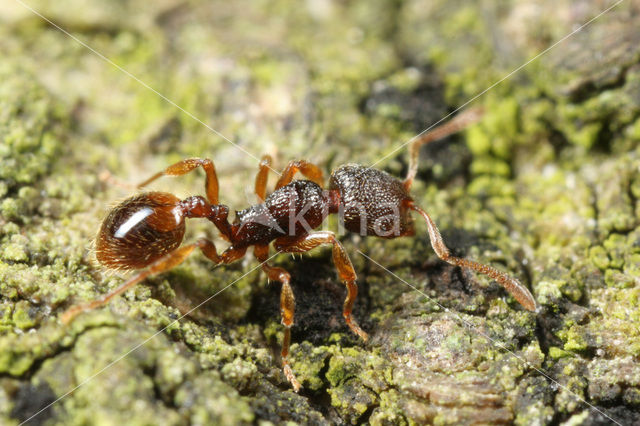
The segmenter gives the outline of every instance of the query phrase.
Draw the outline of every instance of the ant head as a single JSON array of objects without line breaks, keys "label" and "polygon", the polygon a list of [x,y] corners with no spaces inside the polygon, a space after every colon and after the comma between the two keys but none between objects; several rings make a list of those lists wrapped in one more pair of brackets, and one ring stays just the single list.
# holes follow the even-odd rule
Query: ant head
[{"label": "ant head", "polygon": [[180,200],[172,194],[160,192],[149,192],[136,195],[124,201],[113,209],[104,220],[96,240],[96,257],[101,264],[110,268],[129,269],[135,269],[144,268],[179,246],[182,241],[185,231],[184,213],[180,207]]},{"label": "ant head", "polygon": [[359,234],[389,238],[414,235],[414,226],[408,210],[412,199],[401,182],[386,172],[353,164],[349,164],[336,169],[331,175],[329,189],[339,191],[340,197],[338,212],[345,229]]}]

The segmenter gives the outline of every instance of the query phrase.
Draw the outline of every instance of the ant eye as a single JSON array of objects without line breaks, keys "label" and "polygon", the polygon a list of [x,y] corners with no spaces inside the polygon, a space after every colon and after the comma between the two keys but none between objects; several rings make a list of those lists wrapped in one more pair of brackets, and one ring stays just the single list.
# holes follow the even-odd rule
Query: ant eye
[{"label": "ant eye", "polygon": [[100,263],[110,268],[137,269],[145,267],[179,246],[183,238],[185,230],[184,216],[179,204],[179,199],[169,193],[151,192],[129,198],[113,209],[104,221],[98,235],[96,242],[96,257]]}]

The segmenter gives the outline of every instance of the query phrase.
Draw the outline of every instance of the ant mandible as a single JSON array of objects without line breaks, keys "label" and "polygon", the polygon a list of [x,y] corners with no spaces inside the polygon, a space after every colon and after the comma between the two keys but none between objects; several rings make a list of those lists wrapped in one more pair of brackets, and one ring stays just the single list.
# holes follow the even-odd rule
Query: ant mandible
[{"label": "ant mandible", "polygon": [[[266,196],[267,175],[272,159],[268,156],[263,156],[255,182],[255,193],[262,202],[236,213],[235,222],[228,222],[229,208],[218,201],[219,186],[214,165],[210,159],[190,158],[172,165],[137,186],[143,187],[163,176],[180,176],[202,167],[206,174],[206,198],[195,195],[182,200],[167,192],[147,192],[132,196],[110,211],[102,225],[96,240],[96,258],[103,266],[116,269],[145,269],[99,299],[67,309],[61,320],[67,324],[79,313],[101,306],[149,276],[167,271],[181,263],[197,247],[215,264],[228,264],[242,258],[252,245],[255,256],[270,280],[281,282],[280,310],[284,333],[281,356],[284,374],[297,392],[301,387],[288,363],[291,329],[294,322],[294,296],[290,283],[290,275],[285,269],[268,264],[269,243],[273,242],[277,252],[304,253],[324,244],[332,244],[332,255],[340,280],[348,287],[343,309],[344,319],[352,331],[366,341],[369,337],[358,325],[351,314],[357,293],[356,274],[348,255],[333,232],[312,230],[319,227],[328,215],[337,213],[345,229],[365,235],[392,238],[416,234],[410,212],[416,212],[424,218],[433,249],[439,258],[449,263],[487,275],[498,282],[527,310],[536,311],[537,305],[529,290],[512,277],[487,265],[451,255],[431,217],[414,202],[408,192],[417,173],[420,146],[458,131],[479,119],[482,113],[479,109],[470,109],[413,141],[410,146],[410,161],[407,176],[403,182],[383,171],[352,164],[342,165],[331,174],[328,190],[322,190],[323,174],[318,166],[303,160],[293,160],[287,165],[277,183],[274,192]],[[200,239],[191,244],[181,245],[185,231],[185,218],[205,218],[213,223],[230,246],[219,255],[213,242],[207,239]],[[309,180],[292,180],[298,171]]]}]

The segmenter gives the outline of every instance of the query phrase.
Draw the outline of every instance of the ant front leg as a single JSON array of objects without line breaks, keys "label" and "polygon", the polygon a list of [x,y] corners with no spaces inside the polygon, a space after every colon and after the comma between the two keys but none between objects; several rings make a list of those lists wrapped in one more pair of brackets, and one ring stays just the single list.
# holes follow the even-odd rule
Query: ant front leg
[{"label": "ant front leg", "polygon": [[427,223],[428,231],[431,243],[434,250],[439,258],[451,264],[469,269],[486,275],[495,280],[502,286],[523,306],[530,311],[537,311],[538,307],[536,302],[530,291],[514,278],[490,266],[466,259],[457,257],[451,255],[449,250],[446,246],[436,225],[428,214],[419,207],[414,204],[410,204],[409,208],[421,214]]},{"label": "ant front leg", "polygon": [[341,280],[347,288],[347,294],[343,308],[343,315],[346,323],[353,332],[359,336],[366,342],[369,339],[367,333],[363,331],[352,317],[352,310],[358,291],[356,280],[357,276],[349,257],[343,246],[336,238],[334,233],[329,231],[320,231],[311,233],[300,239],[292,240],[286,237],[276,240],[275,246],[278,251],[287,252],[296,252],[300,253],[309,251],[323,244],[331,244],[333,260],[339,274]]},{"label": "ant front leg", "polygon": [[268,279],[281,282],[282,286],[281,290],[280,303],[281,321],[284,327],[285,327],[281,353],[282,362],[284,374],[293,387],[295,392],[298,392],[301,386],[291,368],[288,362],[289,349],[291,340],[291,328],[294,322],[295,302],[295,298],[290,283],[290,274],[282,268],[272,266],[267,263],[269,247],[268,245],[257,245],[254,249],[254,253],[258,261],[262,263],[262,269],[266,272]]},{"label": "ant front leg", "polygon": [[205,187],[208,201],[212,204],[218,204],[219,186],[214,164],[211,159],[190,158],[178,162],[157,173],[143,182],[137,185],[137,188],[145,187],[162,176],[178,176],[186,174],[192,171],[198,167],[202,167],[206,174]]},{"label": "ant front leg", "polygon": [[305,160],[291,160],[283,171],[281,176],[277,183],[275,188],[276,190],[292,182],[294,176],[298,171],[311,181],[317,184],[321,187],[323,187],[323,172],[319,167]]}]

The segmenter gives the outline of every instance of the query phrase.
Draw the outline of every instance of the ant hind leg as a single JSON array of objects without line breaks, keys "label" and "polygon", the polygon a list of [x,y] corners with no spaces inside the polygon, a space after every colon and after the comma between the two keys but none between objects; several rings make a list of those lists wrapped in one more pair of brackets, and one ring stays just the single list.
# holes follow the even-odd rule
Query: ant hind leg
[{"label": "ant hind leg", "polygon": [[194,249],[199,248],[207,258],[216,264],[223,263],[230,263],[242,257],[246,253],[246,248],[240,249],[235,249],[231,247],[218,256],[214,243],[206,239],[200,239],[194,243],[182,246],[165,255],[151,264],[145,269],[138,273],[110,292],[100,298],[84,304],[74,306],[65,311],[61,317],[62,323],[68,324],[80,313],[91,310],[106,304],[118,295],[123,293],[148,277],[167,271],[179,265],[192,253]]},{"label": "ant hind leg", "polygon": [[214,164],[211,159],[190,158],[178,162],[157,173],[138,185],[137,188],[145,187],[162,176],[180,176],[189,173],[198,167],[202,167],[206,174],[205,186],[208,202],[215,205],[218,204],[219,186]]},{"label": "ant hind leg", "polygon": [[268,177],[268,172],[272,163],[272,159],[270,155],[264,155],[261,159],[258,172],[256,176],[255,183],[255,192],[260,202],[264,201],[266,197],[266,189]]},{"label": "ant hind leg", "polygon": [[305,160],[291,160],[283,171],[281,176],[276,185],[275,190],[292,182],[294,176],[298,171],[303,174],[306,178],[323,187],[323,181],[324,179],[322,170],[317,166]]}]

